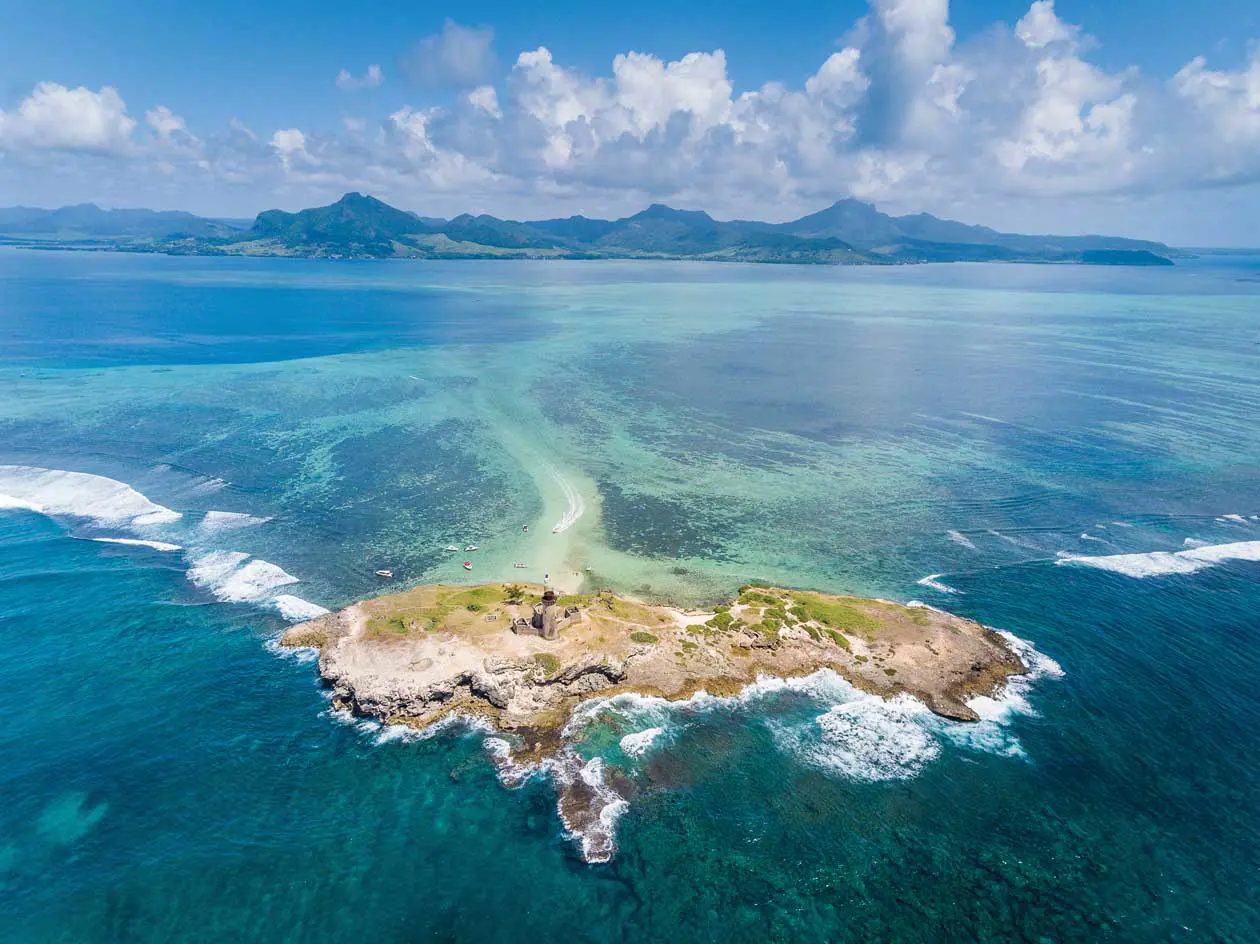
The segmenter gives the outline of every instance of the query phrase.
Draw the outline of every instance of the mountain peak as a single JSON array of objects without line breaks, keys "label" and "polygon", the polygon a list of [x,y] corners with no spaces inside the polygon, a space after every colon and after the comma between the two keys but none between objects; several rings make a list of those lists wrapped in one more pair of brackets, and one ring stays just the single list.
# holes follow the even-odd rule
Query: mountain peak
[{"label": "mountain peak", "polygon": [[700,222],[712,223],[713,219],[704,211],[676,209],[660,203],[653,203],[646,209],[628,218],[634,220],[660,219],[686,221],[695,223]]}]

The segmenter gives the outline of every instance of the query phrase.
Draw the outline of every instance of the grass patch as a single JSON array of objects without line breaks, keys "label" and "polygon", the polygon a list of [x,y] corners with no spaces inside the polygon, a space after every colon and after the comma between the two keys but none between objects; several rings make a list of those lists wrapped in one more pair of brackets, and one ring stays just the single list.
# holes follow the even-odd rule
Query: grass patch
[{"label": "grass patch", "polygon": [[[851,646],[848,638],[836,630],[827,627],[825,631],[830,636],[834,643],[847,651],[851,651]],[[865,657],[857,657],[865,662]]]},{"label": "grass patch", "polygon": [[728,609],[724,611],[719,610],[705,625],[716,630],[723,631],[729,630],[735,621]]},{"label": "grass patch", "polygon": [[781,606],[783,601],[778,597],[771,594],[754,590],[741,591],[738,601],[740,604],[748,605],[760,603],[769,606]]},{"label": "grass patch", "polygon": [[660,640],[654,635],[644,631],[635,631],[630,634],[630,639],[636,643],[649,644],[655,644]]},{"label": "grass patch", "polygon": [[885,674],[891,677],[897,675],[897,670],[894,668],[885,668],[884,670]]},{"label": "grass patch", "polygon": [[879,622],[854,604],[842,599],[827,599],[815,594],[798,592],[791,595],[796,604],[793,610],[804,610],[804,615],[797,618],[813,620],[834,629],[871,630],[878,628]]},{"label": "grass patch", "polygon": [[553,676],[559,672],[562,664],[560,659],[552,653],[537,653],[533,655],[533,659],[543,670],[547,677]]}]

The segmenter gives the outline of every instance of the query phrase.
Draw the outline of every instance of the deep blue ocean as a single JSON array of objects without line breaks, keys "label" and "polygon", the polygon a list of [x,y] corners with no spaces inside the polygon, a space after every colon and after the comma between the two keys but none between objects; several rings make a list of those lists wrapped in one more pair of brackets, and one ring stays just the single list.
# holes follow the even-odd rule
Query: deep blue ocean
[{"label": "deep blue ocean", "polygon": [[[839,268],[595,262],[401,263],[220,259],[0,250],[0,940],[10,942],[291,941],[1260,941],[1260,256],[1204,256],[1165,270],[999,265]],[[456,725],[425,738],[332,713],[309,654],[280,654],[273,641],[293,619],[418,582],[511,578],[513,561],[574,571],[624,592],[691,605],[717,601],[748,580],[921,601],[985,622],[1035,645],[1037,669],[965,726],[859,694],[834,677],[673,706],[634,700],[595,709],[579,749],[618,771],[613,859],[592,865],[562,826],[547,776],[505,787],[480,731]],[[479,543],[471,576],[443,547]],[[572,528],[521,532],[520,522],[563,517]]]}]

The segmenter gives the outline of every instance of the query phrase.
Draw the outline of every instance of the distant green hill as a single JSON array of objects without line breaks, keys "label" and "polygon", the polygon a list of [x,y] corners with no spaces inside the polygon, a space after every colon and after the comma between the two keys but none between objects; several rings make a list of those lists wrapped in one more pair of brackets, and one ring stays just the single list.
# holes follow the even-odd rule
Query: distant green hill
[{"label": "distant green hill", "polygon": [[661,258],[781,263],[884,264],[961,261],[1070,262],[1099,265],[1168,265],[1173,250],[1159,243],[1104,236],[1034,236],[1005,233],[922,214],[894,218],[863,202],[846,198],[821,211],[787,223],[716,220],[706,213],[654,204],[637,214],[613,221],[576,217],[527,222],[464,214],[448,220],[403,211],[365,194],[349,193],[333,204],[292,213],[279,210],[262,211],[247,229],[186,214],[135,210],[104,211],[91,205],[48,211],[18,207],[0,210],[0,235],[41,234],[49,237],[96,235],[116,237],[119,248],[173,253],[301,256],[335,258]]},{"label": "distant green hill", "polygon": [[104,210],[94,204],[88,203],[52,210],[24,207],[0,208],[0,234],[73,238],[139,238],[166,239],[178,237],[208,237],[229,236],[239,231],[229,222],[205,219],[183,211],[157,211],[146,209],[124,209]]}]

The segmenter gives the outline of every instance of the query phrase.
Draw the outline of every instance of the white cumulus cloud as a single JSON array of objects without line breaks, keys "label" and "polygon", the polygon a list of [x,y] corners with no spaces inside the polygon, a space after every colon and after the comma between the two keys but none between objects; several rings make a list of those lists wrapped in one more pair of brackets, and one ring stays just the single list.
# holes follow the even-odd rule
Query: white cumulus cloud
[{"label": "white cumulus cloud", "polygon": [[82,86],[72,89],[54,82],[42,82],[11,112],[0,111],[0,148],[14,149],[22,147],[74,151],[119,152],[128,149],[136,122],[128,115],[125,103],[115,88],[106,85],[96,92]]}]

